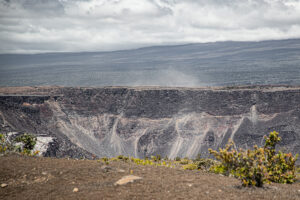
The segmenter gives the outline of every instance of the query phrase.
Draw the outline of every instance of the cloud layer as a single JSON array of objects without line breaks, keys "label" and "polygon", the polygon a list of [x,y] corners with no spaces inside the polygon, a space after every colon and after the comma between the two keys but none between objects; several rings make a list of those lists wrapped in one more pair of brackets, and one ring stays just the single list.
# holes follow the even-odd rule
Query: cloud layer
[{"label": "cloud layer", "polygon": [[278,39],[300,38],[300,0],[172,0],[0,0],[0,53],[14,53],[19,52],[24,53],[70,51],[100,51],[126,49],[154,45],[176,44],[200,42],[208,42],[232,40],[239,41],[252,41]]}]

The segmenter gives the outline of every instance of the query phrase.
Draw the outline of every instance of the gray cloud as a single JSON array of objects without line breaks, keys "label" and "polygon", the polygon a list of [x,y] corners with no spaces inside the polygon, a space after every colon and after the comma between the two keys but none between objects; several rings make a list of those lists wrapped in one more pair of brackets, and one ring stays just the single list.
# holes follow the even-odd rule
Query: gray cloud
[{"label": "gray cloud", "polygon": [[112,50],[133,48],[151,45],[176,44],[199,42],[209,42],[230,40],[243,41],[252,41],[277,39],[300,38],[300,0],[172,0],[0,0],[0,53],[18,52],[81,51],[95,51]]}]

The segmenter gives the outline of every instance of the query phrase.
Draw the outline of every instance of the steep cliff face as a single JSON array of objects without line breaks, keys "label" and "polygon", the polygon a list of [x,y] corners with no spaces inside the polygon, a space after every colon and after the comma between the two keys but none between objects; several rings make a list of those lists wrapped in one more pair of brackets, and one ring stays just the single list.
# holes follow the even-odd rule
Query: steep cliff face
[{"label": "steep cliff face", "polygon": [[300,88],[294,87],[266,87],[214,88],[152,88],[148,87],[138,88],[107,87],[103,88],[66,88],[58,87],[48,88],[44,87],[32,88],[0,88],[0,120],[2,132],[28,132],[42,136],[49,136],[53,138],[45,155],[61,157],[68,155],[74,157],[95,155],[100,156],[115,156],[120,154],[141,157],[158,154],[172,158],[179,156],[195,157],[200,151],[204,155],[209,156],[206,149],[222,147],[227,143],[228,139],[233,139],[238,147],[248,148],[255,144],[263,144],[263,135],[274,130],[278,131],[283,140],[278,148],[295,153],[300,153]]}]

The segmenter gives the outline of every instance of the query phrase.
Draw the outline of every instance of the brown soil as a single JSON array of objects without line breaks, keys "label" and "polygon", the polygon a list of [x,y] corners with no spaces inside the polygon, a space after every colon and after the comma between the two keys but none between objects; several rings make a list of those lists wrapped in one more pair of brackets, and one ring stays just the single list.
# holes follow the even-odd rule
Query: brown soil
[{"label": "brown soil", "polygon": [[[103,163],[91,160],[75,160],[48,158],[43,158],[27,157],[13,154],[0,157],[0,184],[6,183],[9,186],[0,189],[0,199],[4,200],[7,199],[223,199],[284,199],[300,199],[300,181],[291,185],[277,184],[266,185],[264,188],[243,188],[237,179],[199,171],[187,171],[179,169],[173,169],[165,167],[145,166],[139,166],[132,163],[126,163],[122,161],[118,161],[110,162],[108,169],[103,167]],[[142,179],[128,184],[115,186],[114,183],[124,176],[131,174],[142,177]],[[73,192],[73,188],[78,188],[78,192]]]}]

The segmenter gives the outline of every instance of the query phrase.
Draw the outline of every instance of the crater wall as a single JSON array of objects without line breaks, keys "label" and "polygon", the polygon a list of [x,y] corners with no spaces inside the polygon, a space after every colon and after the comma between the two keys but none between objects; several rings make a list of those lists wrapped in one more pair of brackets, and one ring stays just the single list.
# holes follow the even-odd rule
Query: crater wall
[{"label": "crater wall", "polygon": [[209,156],[207,149],[224,147],[229,139],[233,139],[237,147],[249,148],[256,144],[263,145],[263,136],[274,130],[279,132],[282,140],[278,148],[285,151],[290,151],[294,153],[300,153],[300,88],[296,87],[274,86],[257,86],[253,87],[217,88],[172,88],[150,87],[114,87],[92,88],[38,87],[0,88],[0,132],[28,132],[39,136],[52,137],[45,155],[50,156],[63,157],[67,156],[78,157],[95,155],[100,157],[107,156],[126,155],[141,157],[158,154],[172,158],[177,156],[193,158],[200,152],[204,156]]}]

